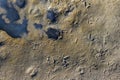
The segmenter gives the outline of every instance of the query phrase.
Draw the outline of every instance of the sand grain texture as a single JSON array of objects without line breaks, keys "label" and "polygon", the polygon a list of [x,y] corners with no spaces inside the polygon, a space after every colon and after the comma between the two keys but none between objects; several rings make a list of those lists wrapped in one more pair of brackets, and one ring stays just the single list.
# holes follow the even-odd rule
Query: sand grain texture
[{"label": "sand grain texture", "polygon": [[[1,5],[2,0],[0,0],[0,80],[120,80],[120,54],[119,56],[120,48],[120,0],[26,0],[27,3],[22,7],[17,6],[15,0],[8,0],[7,7],[9,3],[14,6],[12,6],[18,13],[20,18],[15,21],[8,18],[5,16],[10,14],[4,14],[10,12],[5,8],[6,2]],[[48,19],[47,17],[47,10],[53,10],[56,15],[50,14]],[[49,28],[53,28],[55,32],[50,32],[46,34],[46,33]],[[35,25],[41,25],[39,29],[35,29]],[[56,18],[54,22],[49,19]],[[15,34],[19,37],[10,36]],[[56,32],[57,29],[61,32]],[[52,38],[48,37],[52,35]]]}]

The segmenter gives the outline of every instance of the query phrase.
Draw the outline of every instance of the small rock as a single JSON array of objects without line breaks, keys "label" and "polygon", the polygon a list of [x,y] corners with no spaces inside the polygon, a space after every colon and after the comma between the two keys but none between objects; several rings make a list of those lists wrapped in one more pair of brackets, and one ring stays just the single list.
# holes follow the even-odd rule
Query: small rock
[{"label": "small rock", "polygon": [[50,61],[50,57],[47,57],[47,61],[49,62]]},{"label": "small rock", "polygon": [[34,66],[29,67],[26,71],[26,74],[29,74],[31,78],[32,77],[33,77],[37,75],[38,71],[36,67]]},{"label": "small rock", "polygon": [[16,5],[21,8],[24,8],[26,4],[26,0],[16,0]]},{"label": "small rock", "polygon": [[84,75],[84,70],[82,68],[80,71],[81,76],[83,73]]},{"label": "small rock", "polygon": [[34,25],[36,29],[42,29],[43,28],[42,24],[39,24],[35,23]]},{"label": "small rock", "polygon": [[54,59],[53,62],[54,65],[58,64],[60,62],[56,59]]},{"label": "small rock", "polygon": [[0,42],[0,47],[4,45],[5,43],[4,42]]},{"label": "small rock", "polygon": [[92,66],[91,64],[91,69],[98,70],[98,66],[99,67],[97,64],[93,64]]},{"label": "small rock", "polygon": [[19,13],[18,12],[15,8],[11,2],[10,6],[11,4],[10,8],[9,5],[6,9],[7,12],[5,13],[6,17],[7,18],[8,18],[10,22],[14,22],[20,19]]},{"label": "small rock", "polygon": [[53,10],[48,10],[47,13],[47,19],[48,19],[52,22],[56,22],[57,15],[56,14]]},{"label": "small rock", "polygon": [[69,65],[68,61],[63,59],[62,65],[64,66],[62,67],[67,67]]},{"label": "small rock", "polygon": [[70,58],[70,56],[66,56],[62,59],[66,60]]},{"label": "small rock", "polygon": [[95,40],[95,37],[91,34],[88,35],[88,40],[93,41]]},{"label": "small rock", "polygon": [[71,57],[69,56],[64,56],[63,59],[62,64],[65,68],[66,67],[69,65],[68,59]]},{"label": "small rock", "polygon": [[22,24],[16,23],[10,23],[5,25],[7,26],[2,26],[3,29],[1,29],[7,33],[7,34],[13,38],[22,38],[20,37],[24,36],[28,34],[27,26],[28,24],[28,20],[25,18],[24,17]]},{"label": "small rock", "polygon": [[66,67],[69,65],[68,59],[71,57],[69,56],[65,56],[64,55],[62,64],[65,68]]},{"label": "small rock", "polygon": [[90,3],[85,2],[85,6],[86,8],[90,8]]},{"label": "small rock", "polygon": [[84,74],[84,69],[86,68],[82,67],[78,66],[80,67],[76,68],[76,73],[77,71],[80,75]]},{"label": "small rock", "polygon": [[[46,33],[48,37],[48,38],[53,39],[55,40],[63,38],[62,37],[62,35],[60,30],[52,28],[48,28],[48,31],[47,29]],[[60,37],[61,37],[61,38],[60,38]]]},{"label": "small rock", "polygon": [[8,1],[6,0],[0,0],[0,8],[4,8],[8,7]]},{"label": "small rock", "polygon": [[31,72],[30,75],[32,77],[36,76],[37,74],[37,70],[35,70]]}]

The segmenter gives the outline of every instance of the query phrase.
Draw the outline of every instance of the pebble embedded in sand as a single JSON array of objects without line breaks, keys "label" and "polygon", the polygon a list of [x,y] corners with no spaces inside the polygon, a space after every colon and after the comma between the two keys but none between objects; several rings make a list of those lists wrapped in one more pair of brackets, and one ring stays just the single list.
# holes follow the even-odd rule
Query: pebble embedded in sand
[{"label": "pebble embedded in sand", "polygon": [[57,17],[56,13],[52,10],[48,10],[47,13],[47,20],[48,18],[51,22],[55,22]]},{"label": "pebble embedded in sand", "polygon": [[16,0],[16,5],[20,8],[24,8],[26,4],[26,0]]},{"label": "pebble embedded in sand", "polygon": [[66,60],[70,58],[70,56],[64,56],[63,59]]},{"label": "pebble embedded in sand", "polygon": [[46,33],[48,37],[48,38],[56,40],[60,38],[61,34],[61,31],[59,29],[49,28],[48,29],[46,32]]},{"label": "pebble embedded in sand", "polygon": [[39,24],[35,23],[34,25],[36,29],[42,29],[43,25],[41,24]]},{"label": "pebble embedded in sand", "polygon": [[38,71],[36,67],[34,66],[32,66],[28,68],[25,73],[30,75],[30,77],[33,77],[37,75]]}]

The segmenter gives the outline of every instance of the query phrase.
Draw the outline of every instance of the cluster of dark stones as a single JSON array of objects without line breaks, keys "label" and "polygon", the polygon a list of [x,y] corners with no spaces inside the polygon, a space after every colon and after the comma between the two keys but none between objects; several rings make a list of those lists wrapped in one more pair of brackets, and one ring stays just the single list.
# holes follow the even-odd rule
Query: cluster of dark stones
[{"label": "cluster of dark stones", "polygon": [[[28,32],[27,28],[28,22],[28,21],[25,17],[22,24],[19,24],[15,22],[20,19],[19,13],[18,12],[14,6],[13,3],[8,3],[8,0],[0,0],[0,7],[6,10],[6,13],[2,14],[0,14],[0,30],[3,30],[4,31],[9,35],[14,38],[21,38],[23,34],[27,34]],[[62,31],[58,29],[52,28],[48,28],[47,31],[44,32],[47,34],[48,38],[56,40],[60,39],[60,38]],[[52,23],[50,24],[54,24],[57,20],[57,13],[52,9],[48,10],[47,9],[46,18]],[[27,2],[26,0],[16,0],[15,5],[19,7],[20,8],[24,8],[26,6]],[[43,27],[43,25],[39,23],[34,23],[35,28],[38,29],[42,29]],[[4,14],[5,16],[6,14],[6,18],[9,18],[7,19],[11,22],[10,23],[6,23],[4,19],[2,18]]]}]

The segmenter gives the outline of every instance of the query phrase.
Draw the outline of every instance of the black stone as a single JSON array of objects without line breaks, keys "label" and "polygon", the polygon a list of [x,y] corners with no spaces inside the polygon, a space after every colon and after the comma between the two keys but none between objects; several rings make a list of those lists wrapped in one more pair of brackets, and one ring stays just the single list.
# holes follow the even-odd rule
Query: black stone
[{"label": "black stone", "polygon": [[42,29],[43,27],[43,25],[41,24],[37,24],[35,23],[34,25],[36,29]]},{"label": "black stone", "polygon": [[7,7],[8,5],[7,0],[0,0],[0,7],[3,8]]},{"label": "black stone", "polygon": [[68,60],[70,57],[71,56],[66,56],[62,59],[64,60]]},{"label": "black stone", "polygon": [[52,22],[56,22],[57,15],[56,14],[53,10],[48,10],[47,13],[47,19],[48,19]]},{"label": "black stone", "polygon": [[65,60],[64,59],[62,63],[63,67],[66,67],[70,64]]},{"label": "black stone", "polygon": [[0,17],[0,30],[4,29],[3,28],[6,24],[4,20],[2,18],[3,14],[1,14]]},{"label": "black stone", "polygon": [[21,8],[24,8],[26,4],[26,0],[16,0],[16,5]]},{"label": "black stone", "polygon": [[61,31],[57,29],[52,28],[48,28],[47,32],[46,33],[48,37],[48,38],[56,40],[61,36]]},{"label": "black stone", "polygon": [[32,78],[36,76],[38,72],[35,72],[35,73],[31,75],[31,79]]},{"label": "black stone", "polygon": [[8,7],[6,11],[7,11],[6,16],[10,21],[10,22],[14,22],[20,19],[20,17],[18,11],[12,6],[13,7]]},{"label": "black stone", "polygon": [[6,13],[3,14],[7,16],[6,17],[10,20],[10,22],[18,21],[16,20],[20,19],[19,13],[18,12],[15,8],[12,3],[8,3],[7,0],[0,0],[0,7],[6,10]]},{"label": "black stone", "polygon": [[[4,31],[13,38],[20,38],[24,35],[22,34],[27,34],[28,32],[27,28],[28,22],[28,20],[26,18],[24,19],[22,24],[15,23],[11,23],[5,24],[4,21],[0,22],[0,24],[4,24],[1,26],[0,25],[0,30],[3,30]],[[0,20],[2,20],[1,17]]]},{"label": "black stone", "polygon": [[5,27],[6,29],[5,28],[6,31],[11,37],[16,38],[20,38],[24,35],[22,34],[28,34],[27,26],[28,24],[28,20],[26,18],[24,19],[22,24],[18,24],[14,23],[9,24]]},{"label": "black stone", "polygon": [[6,44],[4,42],[0,42],[0,47],[4,45]]}]

